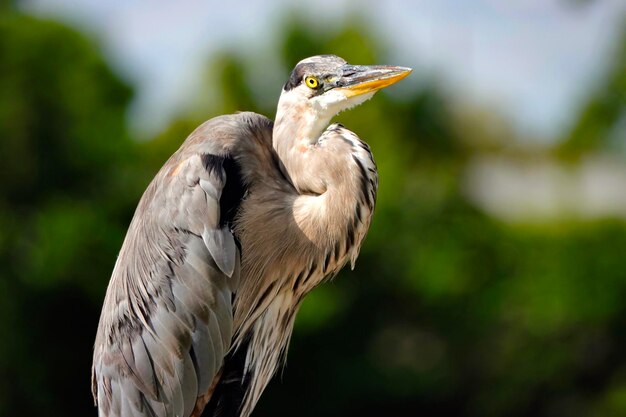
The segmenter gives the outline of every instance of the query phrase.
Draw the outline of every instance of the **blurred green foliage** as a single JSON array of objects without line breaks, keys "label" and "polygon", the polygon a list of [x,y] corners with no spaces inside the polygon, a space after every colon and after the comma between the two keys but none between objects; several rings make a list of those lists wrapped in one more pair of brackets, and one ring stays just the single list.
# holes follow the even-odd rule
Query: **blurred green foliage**
[{"label": "blurred green foliage", "polygon": [[[269,387],[254,415],[261,416],[529,416],[626,416],[626,302],[626,224],[616,219],[535,225],[508,225],[485,214],[470,203],[460,187],[468,159],[485,151],[487,131],[466,128],[436,84],[428,83],[397,100],[382,92],[373,100],[337,118],[371,144],[379,166],[381,183],[376,215],[355,271],[345,271],[333,282],[315,290],[306,301],[299,316],[286,370]],[[91,349],[105,288],[125,231],[141,193],[158,168],[202,119],[237,110],[255,110],[271,116],[278,96],[257,97],[250,82],[263,68],[245,64],[253,61],[228,50],[211,60],[210,71],[217,75],[206,89],[218,90],[220,102],[203,105],[201,118],[181,117],[150,142],[133,142],[126,126],[125,115],[132,93],[105,64],[95,42],[61,25],[8,11],[0,13],[0,325],[0,416],[52,416],[95,415],[89,392]],[[285,75],[300,58],[319,53],[334,53],[357,63],[387,62],[382,46],[357,22],[325,33],[297,19],[284,27],[283,44],[277,46]],[[621,52],[562,145],[563,156],[597,152],[623,116],[625,40]]]},{"label": "blurred green foliage", "polygon": [[626,106],[626,30],[623,30],[612,62],[604,81],[591,96],[584,107],[578,120],[562,147],[567,153],[580,154],[602,148],[622,151],[626,151],[626,118],[624,114]]},{"label": "blurred green foliage", "polygon": [[104,62],[93,42],[62,25],[8,12],[0,12],[0,198],[0,313],[0,415],[77,415],[83,413],[88,403],[89,350],[107,275],[113,264],[139,192],[145,185],[134,172],[136,146],[127,133],[125,115],[132,91],[118,79]]}]

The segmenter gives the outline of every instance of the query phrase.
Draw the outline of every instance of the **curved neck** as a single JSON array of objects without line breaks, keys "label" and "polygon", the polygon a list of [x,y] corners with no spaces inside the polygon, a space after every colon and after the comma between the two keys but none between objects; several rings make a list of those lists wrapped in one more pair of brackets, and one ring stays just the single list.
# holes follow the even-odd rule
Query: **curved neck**
[{"label": "curved neck", "polygon": [[316,175],[311,176],[310,167],[311,151],[330,122],[330,117],[323,117],[307,103],[303,101],[293,102],[283,95],[279,102],[273,132],[273,147],[279,157],[282,171],[291,181],[300,194],[314,193],[319,194],[325,191],[319,184],[308,184],[309,180]]},{"label": "curved neck", "polygon": [[375,164],[368,146],[353,133],[337,124],[328,126],[330,119],[306,101],[283,94],[278,105],[276,120],[273,130],[273,147],[279,159],[282,171],[292,184],[297,192],[291,203],[292,210],[289,214],[308,242],[325,252],[338,245],[346,247],[356,243],[356,239],[347,239],[346,234],[351,235],[350,230],[363,223],[368,223],[374,207],[376,190],[378,182]]}]

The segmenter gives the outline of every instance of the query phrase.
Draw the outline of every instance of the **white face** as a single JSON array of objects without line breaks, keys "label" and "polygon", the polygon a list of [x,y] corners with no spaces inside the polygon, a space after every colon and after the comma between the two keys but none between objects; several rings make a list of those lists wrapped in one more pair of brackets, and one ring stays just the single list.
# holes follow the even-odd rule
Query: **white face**
[{"label": "white face", "polygon": [[376,91],[373,91],[358,95],[347,96],[346,91],[340,88],[334,88],[320,95],[312,97],[310,100],[313,109],[318,112],[321,117],[319,118],[329,119],[342,111],[349,109],[358,105],[373,97]]},{"label": "white face", "polygon": [[[276,120],[282,129],[287,129],[291,132],[286,136],[300,139],[310,143],[315,143],[321,134],[329,124],[332,118],[341,111],[346,110],[364,102],[374,95],[375,91],[368,92],[360,95],[352,95],[348,92],[340,88],[335,88],[318,95],[315,91],[303,84],[288,91],[283,91],[279,101]],[[289,120],[288,124],[282,124],[282,120]]]}]

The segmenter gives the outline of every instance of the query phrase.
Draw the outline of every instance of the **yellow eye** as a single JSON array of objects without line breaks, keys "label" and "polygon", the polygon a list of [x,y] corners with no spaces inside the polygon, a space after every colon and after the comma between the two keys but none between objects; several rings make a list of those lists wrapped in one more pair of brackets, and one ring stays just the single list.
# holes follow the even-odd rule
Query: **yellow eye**
[{"label": "yellow eye", "polygon": [[319,86],[319,82],[317,78],[310,76],[309,76],[305,78],[305,82],[308,87],[313,89],[318,87]]}]

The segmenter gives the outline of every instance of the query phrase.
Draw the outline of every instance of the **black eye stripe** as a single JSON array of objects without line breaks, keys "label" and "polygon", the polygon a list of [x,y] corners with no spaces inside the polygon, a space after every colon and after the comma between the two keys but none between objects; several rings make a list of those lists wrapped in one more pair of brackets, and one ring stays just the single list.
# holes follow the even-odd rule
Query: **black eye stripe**
[{"label": "black eye stripe", "polygon": [[302,82],[306,73],[310,70],[311,64],[305,63],[303,64],[299,64],[295,67],[290,76],[287,82],[284,87],[284,91],[288,91],[297,86]]},{"label": "black eye stripe", "polygon": [[339,68],[346,65],[346,61],[334,55],[318,55],[320,56],[311,57],[298,63],[291,73],[284,87],[284,91],[288,91],[296,87],[302,83],[306,75],[315,74],[319,74],[318,79],[318,84],[321,85],[324,79],[324,74],[335,74]]}]

